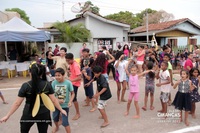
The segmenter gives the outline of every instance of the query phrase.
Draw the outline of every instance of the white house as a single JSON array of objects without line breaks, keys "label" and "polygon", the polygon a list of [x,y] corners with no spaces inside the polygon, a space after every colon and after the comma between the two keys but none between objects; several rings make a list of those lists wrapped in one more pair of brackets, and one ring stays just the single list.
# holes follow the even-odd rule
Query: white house
[{"label": "white house", "polygon": [[90,41],[89,41],[92,45],[93,52],[94,51],[98,51],[100,47],[100,46],[105,45],[108,47],[106,48],[111,48],[116,49],[116,43],[119,42],[128,42],[128,32],[130,29],[130,25],[114,21],[109,20],[101,16],[94,14],[90,12],[85,12],[83,15],[77,18],[67,21],[70,25],[75,25],[79,23],[81,23],[85,25],[88,30],[90,30],[92,37]]}]

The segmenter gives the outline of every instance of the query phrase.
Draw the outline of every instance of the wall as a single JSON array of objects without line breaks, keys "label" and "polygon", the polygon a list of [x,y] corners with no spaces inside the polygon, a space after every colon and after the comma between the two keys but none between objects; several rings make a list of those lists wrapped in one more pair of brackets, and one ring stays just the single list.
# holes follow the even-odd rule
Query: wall
[{"label": "wall", "polygon": [[199,35],[200,34],[200,30],[198,29],[188,22],[187,22],[180,24],[174,27],[177,28],[181,29],[187,31],[188,31],[192,33],[195,33]]},{"label": "wall", "polygon": [[[98,46],[96,46],[97,44],[97,38],[110,38],[114,39],[113,41],[113,48],[116,49],[116,44],[114,42],[123,42],[123,35],[124,37],[123,27],[118,26],[106,23],[94,18],[90,16],[88,16],[89,22],[88,27],[87,27],[91,32],[93,39],[94,37],[92,44],[93,44],[95,48]],[[98,49],[94,49],[94,51],[98,51],[96,50]],[[127,34],[126,37],[127,39]]]},{"label": "wall", "polygon": [[6,23],[8,21],[8,17],[7,14],[3,13],[5,12],[0,11],[0,24]]},{"label": "wall", "polygon": [[188,42],[188,41],[187,37],[178,37],[180,38],[176,38],[178,39],[177,42],[177,46],[186,46]]},{"label": "wall", "polygon": [[119,26],[114,25],[103,22],[94,18],[90,16],[88,16],[89,18],[89,24],[87,28],[92,32],[92,37],[95,38],[119,38],[119,41],[123,41],[123,28]]},{"label": "wall", "polygon": [[68,23],[72,26],[79,24],[80,23],[82,23],[84,26],[85,24],[85,18],[81,18],[81,19],[74,20],[71,22]]}]

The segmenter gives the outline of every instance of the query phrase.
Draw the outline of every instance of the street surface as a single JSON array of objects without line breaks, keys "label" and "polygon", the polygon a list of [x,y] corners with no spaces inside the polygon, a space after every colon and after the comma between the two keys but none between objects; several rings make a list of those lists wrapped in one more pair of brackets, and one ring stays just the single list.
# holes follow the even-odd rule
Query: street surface
[{"label": "street surface", "polygon": [[[144,92],[145,78],[140,78],[140,94],[139,103],[141,115],[140,119],[133,119],[133,115],[135,115],[135,109],[133,103],[131,105],[130,114],[125,117],[124,115],[126,108],[127,103],[123,102],[119,104],[117,102],[117,89],[115,81],[111,77],[109,81],[111,91],[113,97],[108,101],[106,109],[107,114],[109,119],[110,125],[104,128],[100,128],[100,126],[103,122],[103,120],[99,119],[100,114],[98,110],[94,112],[89,112],[90,107],[83,107],[84,103],[85,95],[82,85],[79,89],[78,94],[78,98],[80,109],[81,115],[80,119],[75,121],[71,120],[75,114],[75,110],[73,106],[70,108],[69,121],[71,128],[72,133],[133,133],[169,133],[167,132],[176,133],[200,133],[200,103],[197,103],[196,114],[197,118],[193,119],[190,115],[189,118],[190,126],[187,128],[183,122],[180,123],[178,117],[177,119],[178,113],[176,109],[175,111],[173,106],[168,106],[168,110],[169,116],[166,120],[156,111],[161,109],[161,106],[159,98],[160,93],[160,89],[156,86],[155,93],[155,100],[154,104],[155,108],[152,112],[149,108],[149,102],[147,111],[144,111],[140,108],[143,106]],[[22,83],[28,81],[29,77],[25,78],[21,76],[21,77],[9,79],[3,76],[4,80],[0,80],[0,89],[9,104],[5,105],[0,100],[0,118],[2,118],[8,111],[15,100],[18,94],[18,90]],[[20,133],[20,126],[19,121],[22,113],[24,102],[15,113],[11,116],[9,120],[5,123],[0,124],[0,133]],[[37,129],[36,124],[31,128],[30,133],[36,133]],[[61,125],[58,133],[62,133],[66,131],[64,129]],[[175,93],[176,95],[177,90],[172,90],[172,101],[174,98]],[[176,74],[173,76],[177,79],[180,78],[178,74]],[[52,132],[52,127],[49,127],[48,133]],[[126,92],[126,98],[128,98],[128,89]],[[94,91],[96,88],[96,83],[94,83]]]}]

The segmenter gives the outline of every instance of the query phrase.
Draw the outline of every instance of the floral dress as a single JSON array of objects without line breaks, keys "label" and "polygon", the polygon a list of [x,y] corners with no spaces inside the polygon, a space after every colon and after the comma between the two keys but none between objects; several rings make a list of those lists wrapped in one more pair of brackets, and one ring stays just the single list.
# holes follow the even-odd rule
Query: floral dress
[{"label": "floral dress", "polygon": [[192,83],[198,88],[195,88],[192,92],[191,90],[190,96],[191,94],[191,102],[199,102],[200,100],[200,96],[198,92],[199,81],[198,78],[196,78],[192,77],[191,79]]}]

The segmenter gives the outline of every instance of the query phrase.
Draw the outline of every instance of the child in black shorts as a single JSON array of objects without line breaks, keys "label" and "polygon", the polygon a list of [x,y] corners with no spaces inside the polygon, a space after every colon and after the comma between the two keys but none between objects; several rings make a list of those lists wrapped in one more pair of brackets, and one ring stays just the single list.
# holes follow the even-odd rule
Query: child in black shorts
[{"label": "child in black shorts", "polygon": [[95,106],[95,102],[93,98],[94,93],[93,92],[93,84],[91,83],[90,85],[86,86],[85,85],[86,84],[92,80],[92,72],[90,66],[89,68],[90,60],[89,58],[85,58],[87,59],[83,59],[83,63],[84,67],[83,66],[82,72],[84,84],[84,86],[86,98],[86,104],[83,106],[90,106],[90,101],[92,104],[92,110],[91,108],[90,112],[94,112],[96,110]]},{"label": "child in black shorts", "polygon": [[99,101],[98,102],[98,108],[101,114],[101,118],[105,119],[104,120],[104,122],[101,126],[102,128],[108,126],[109,124],[109,123],[106,112],[105,113],[105,108],[107,100],[111,98],[112,97],[110,89],[108,83],[106,79],[102,74],[102,70],[104,69],[99,66],[95,66],[92,70],[94,74],[96,82],[97,82],[97,93],[93,96],[94,98],[99,97],[100,97]]}]

